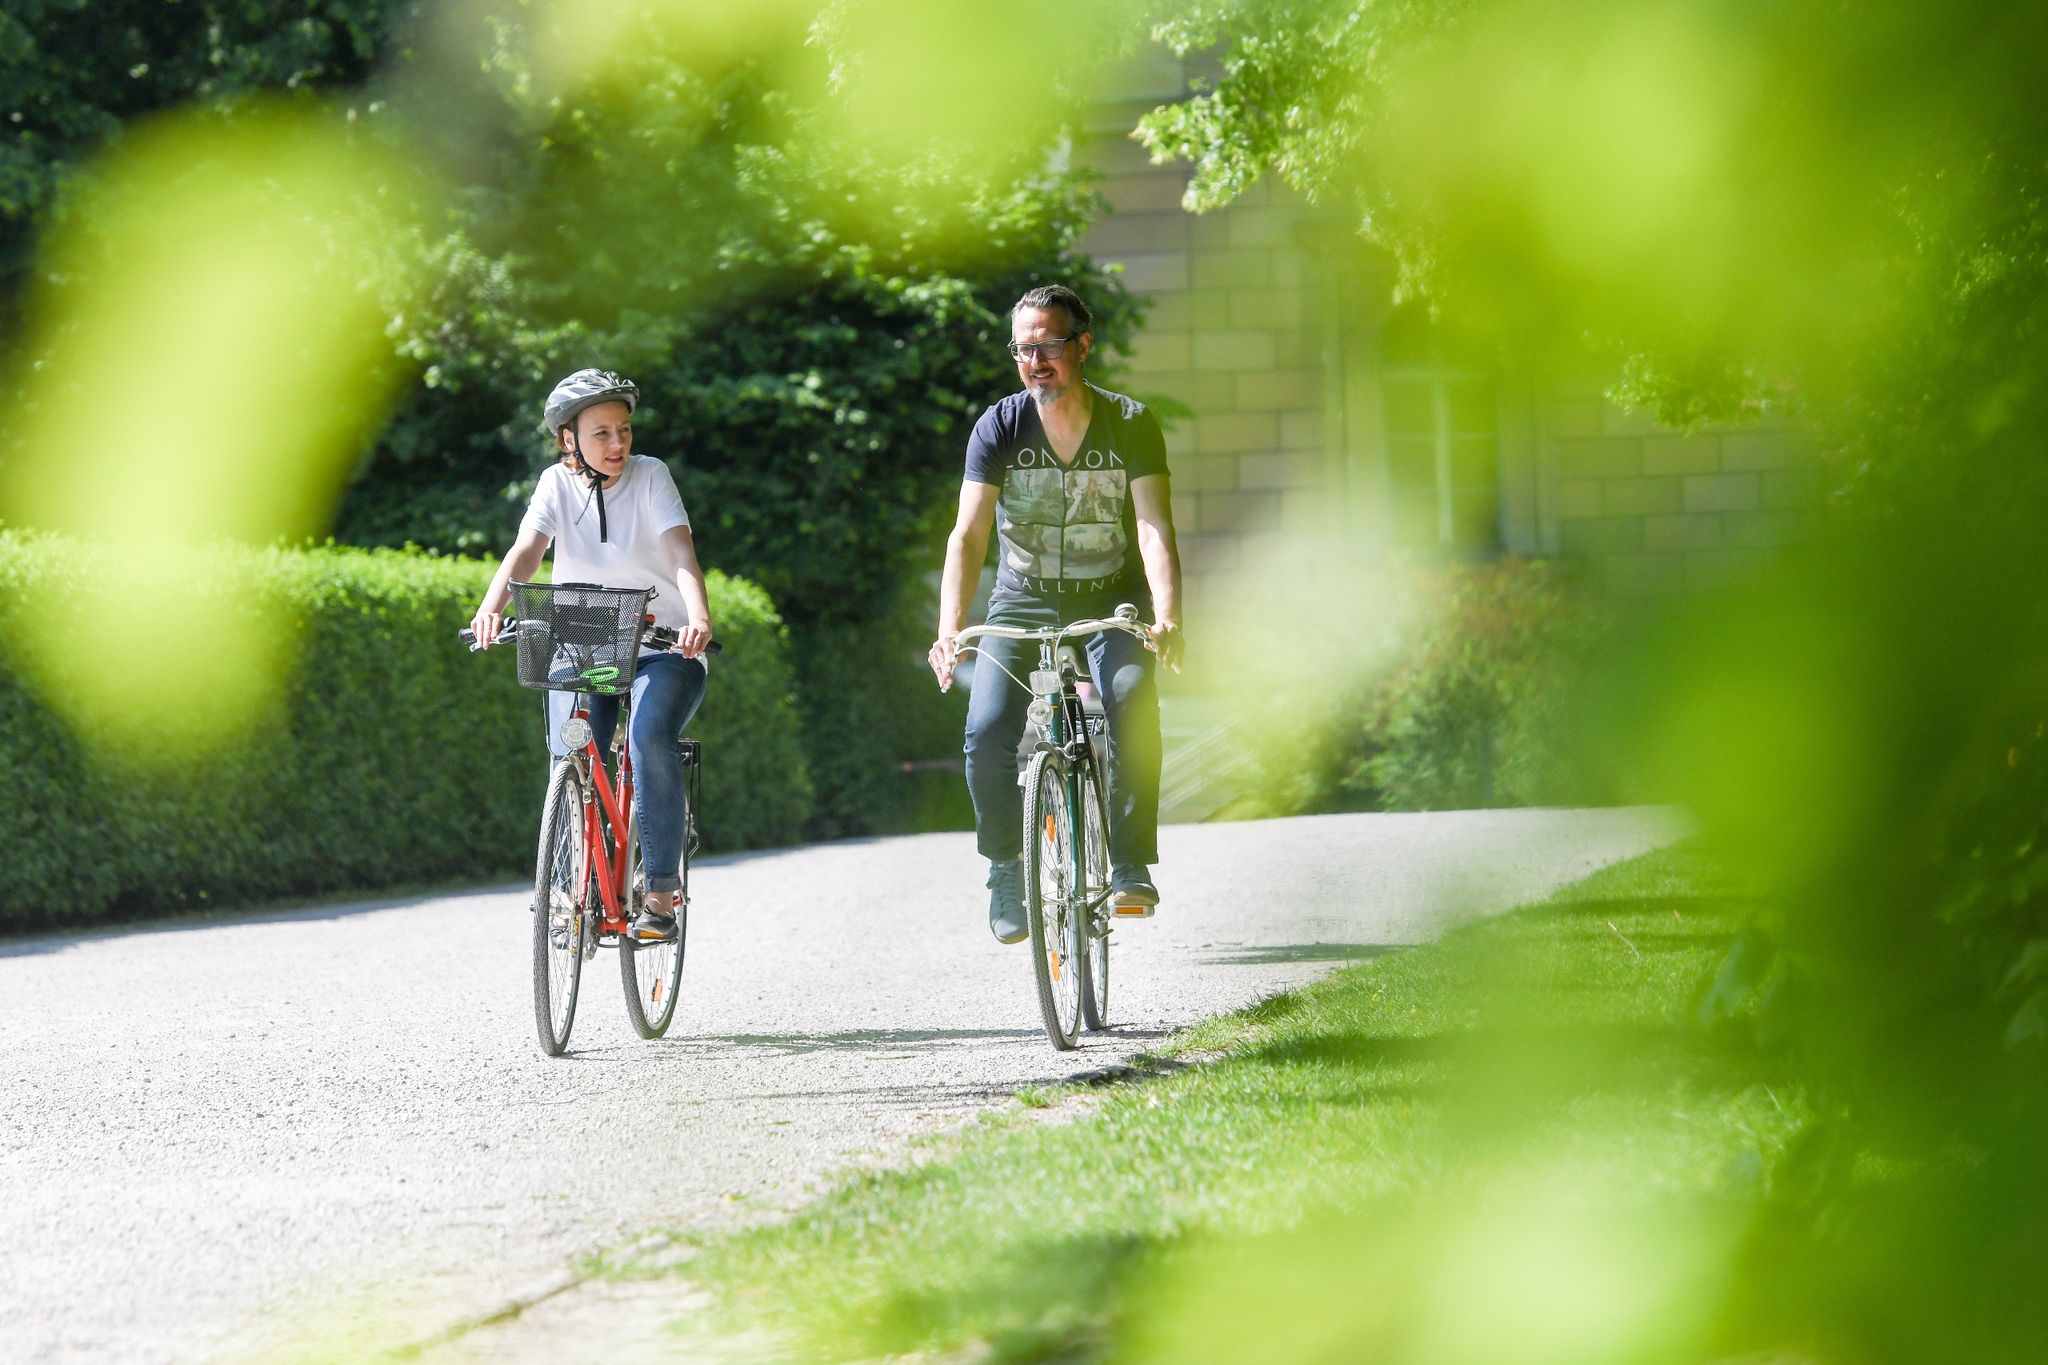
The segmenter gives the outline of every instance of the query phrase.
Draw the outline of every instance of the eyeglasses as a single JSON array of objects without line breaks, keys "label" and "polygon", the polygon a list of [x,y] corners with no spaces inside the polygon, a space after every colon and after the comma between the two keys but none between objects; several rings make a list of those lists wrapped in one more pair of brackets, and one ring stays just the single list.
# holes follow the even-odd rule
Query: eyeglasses
[{"label": "eyeglasses", "polygon": [[1071,336],[1051,339],[1033,343],[1010,342],[1005,348],[1013,359],[1021,363],[1036,358],[1055,360],[1060,359],[1067,345],[1077,337]]}]

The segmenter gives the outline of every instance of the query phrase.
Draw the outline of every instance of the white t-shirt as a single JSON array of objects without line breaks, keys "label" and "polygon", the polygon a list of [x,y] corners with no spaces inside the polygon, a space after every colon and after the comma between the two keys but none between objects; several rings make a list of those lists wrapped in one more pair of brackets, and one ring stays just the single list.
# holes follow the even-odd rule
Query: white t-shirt
[{"label": "white t-shirt", "polygon": [[616,484],[603,490],[608,538],[600,542],[600,524],[591,482],[562,462],[543,471],[521,523],[520,534],[538,530],[553,542],[555,582],[583,582],[618,588],[655,587],[659,592],[647,608],[659,625],[681,630],[689,623],[679,584],[659,541],[668,529],[691,524],[668,466],[654,457],[634,453]]}]

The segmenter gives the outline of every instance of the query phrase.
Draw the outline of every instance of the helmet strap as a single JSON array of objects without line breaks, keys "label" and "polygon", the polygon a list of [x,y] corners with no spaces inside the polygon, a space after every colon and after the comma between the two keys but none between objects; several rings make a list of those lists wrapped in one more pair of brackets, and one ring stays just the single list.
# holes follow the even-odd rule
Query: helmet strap
[{"label": "helmet strap", "polygon": [[571,449],[578,471],[591,481],[600,523],[600,543],[608,543],[608,528],[603,492],[604,476],[587,461],[580,447],[580,436],[576,428],[575,420],[572,416],[569,428],[571,439]]}]

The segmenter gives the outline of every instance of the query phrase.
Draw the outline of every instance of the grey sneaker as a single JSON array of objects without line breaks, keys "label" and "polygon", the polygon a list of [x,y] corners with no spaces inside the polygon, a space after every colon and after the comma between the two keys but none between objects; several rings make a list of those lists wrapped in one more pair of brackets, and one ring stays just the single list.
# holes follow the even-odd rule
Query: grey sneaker
[{"label": "grey sneaker", "polygon": [[664,915],[649,909],[644,909],[632,920],[631,935],[638,942],[661,942],[674,941],[677,936],[677,920],[671,915]]},{"label": "grey sneaker", "polygon": [[1014,944],[1028,937],[1028,926],[1024,906],[1022,859],[992,860],[986,884],[990,890],[989,922],[992,933],[1001,944]]},{"label": "grey sneaker", "polygon": [[1149,868],[1140,864],[1113,865],[1111,872],[1111,908],[1114,915],[1121,918],[1139,918],[1152,916],[1159,901],[1159,892],[1149,877]]}]

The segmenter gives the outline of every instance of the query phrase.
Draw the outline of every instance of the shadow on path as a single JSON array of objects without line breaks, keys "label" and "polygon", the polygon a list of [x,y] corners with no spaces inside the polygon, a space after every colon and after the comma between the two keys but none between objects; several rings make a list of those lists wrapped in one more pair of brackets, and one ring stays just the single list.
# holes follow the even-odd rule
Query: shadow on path
[{"label": "shadow on path", "polygon": [[703,1035],[676,1041],[692,1044],[766,1049],[780,1055],[800,1055],[833,1051],[865,1052],[898,1048],[1022,1039],[1042,1035],[1039,1029],[905,1029],[901,1030],[858,1030],[830,1033]]},{"label": "shadow on path", "polygon": [[428,901],[491,900],[513,895],[531,895],[530,883],[513,883],[479,887],[473,884],[447,887],[422,887],[397,891],[375,900],[363,900],[350,893],[346,901],[338,897],[331,903],[289,903],[262,909],[197,910],[183,915],[156,919],[82,923],[39,934],[0,938],[0,959],[54,953],[106,940],[217,929],[339,920],[382,911],[415,908]]},{"label": "shadow on path", "polygon": [[1292,963],[1341,962],[1366,960],[1397,951],[1408,945],[1348,943],[1306,943],[1297,944],[1249,946],[1208,952],[1201,955],[1201,960],[1207,964],[1229,966]]}]

